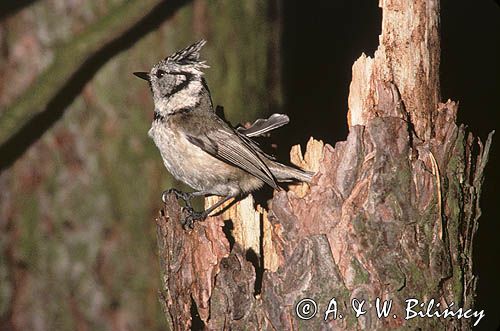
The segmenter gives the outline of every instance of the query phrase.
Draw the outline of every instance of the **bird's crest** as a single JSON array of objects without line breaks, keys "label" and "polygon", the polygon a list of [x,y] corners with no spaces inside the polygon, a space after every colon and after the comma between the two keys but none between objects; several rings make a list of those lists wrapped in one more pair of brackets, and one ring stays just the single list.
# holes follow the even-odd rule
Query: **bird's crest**
[{"label": "bird's crest", "polygon": [[177,64],[184,65],[191,65],[200,68],[208,68],[208,65],[205,64],[205,61],[199,61],[201,47],[202,48],[206,43],[205,39],[201,39],[193,44],[184,48],[169,56],[164,60],[168,62],[173,62]]}]

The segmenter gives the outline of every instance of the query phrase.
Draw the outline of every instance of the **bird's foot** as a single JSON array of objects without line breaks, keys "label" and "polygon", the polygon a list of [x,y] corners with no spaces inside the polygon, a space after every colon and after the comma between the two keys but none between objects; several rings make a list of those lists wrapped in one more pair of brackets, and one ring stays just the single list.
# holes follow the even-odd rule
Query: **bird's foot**
[{"label": "bird's foot", "polygon": [[162,193],[162,200],[165,204],[166,202],[167,195],[168,195],[172,193],[177,197],[175,198],[180,199],[183,200],[186,204],[186,205],[190,206],[190,201],[192,197],[192,194],[190,193],[183,192],[174,188],[172,188],[167,190]]},{"label": "bird's foot", "polygon": [[172,188],[167,190],[162,193],[162,200],[165,204],[168,195],[173,193],[177,199],[180,199],[184,201],[186,206],[183,209],[187,212],[187,216],[181,219],[181,223],[184,229],[193,229],[195,221],[204,221],[208,215],[206,211],[200,212],[195,211],[191,205],[190,201],[194,194],[183,192],[174,188]]},{"label": "bird's foot", "polygon": [[206,219],[207,215],[206,211],[200,212],[195,211],[192,207],[188,206],[183,209],[187,211],[188,215],[182,219],[181,220],[181,224],[183,225],[184,229],[193,229],[194,227],[194,223],[197,221],[203,221]]}]

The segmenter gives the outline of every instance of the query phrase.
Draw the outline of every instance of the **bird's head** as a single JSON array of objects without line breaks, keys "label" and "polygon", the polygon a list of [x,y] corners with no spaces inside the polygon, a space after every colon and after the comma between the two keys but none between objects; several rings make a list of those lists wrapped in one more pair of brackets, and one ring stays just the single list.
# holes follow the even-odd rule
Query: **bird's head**
[{"label": "bird's head", "polygon": [[150,85],[155,103],[163,104],[170,99],[175,98],[185,99],[186,97],[196,95],[202,87],[202,78],[203,74],[202,69],[208,68],[204,61],[200,61],[200,51],[207,41],[203,39],[169,56],[155,65],[150,72],[134,72],[134,75],[148,81]]}]

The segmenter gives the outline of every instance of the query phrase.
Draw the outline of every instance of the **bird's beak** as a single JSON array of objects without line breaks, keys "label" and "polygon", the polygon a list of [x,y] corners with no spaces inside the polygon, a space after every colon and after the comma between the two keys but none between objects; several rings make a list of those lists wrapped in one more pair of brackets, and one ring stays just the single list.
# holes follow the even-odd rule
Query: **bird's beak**
[{"label": "bird's beak", "polygon": [[134,72],[133,74],[139,78],[143,79],[147,81],[151,80],[150,79],[149,73],[147,72]]}]

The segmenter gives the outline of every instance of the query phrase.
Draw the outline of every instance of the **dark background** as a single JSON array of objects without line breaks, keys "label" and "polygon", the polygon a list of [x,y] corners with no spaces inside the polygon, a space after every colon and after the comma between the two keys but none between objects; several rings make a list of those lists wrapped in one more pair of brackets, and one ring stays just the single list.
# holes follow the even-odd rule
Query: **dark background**
[{"label": "dark background", "polygon": [[[345,1],[335,1],[319,0],[305,7],[301,1],[284,1],[284,80],[285,108],[291,114],[292,122],[280,134],[287,137],[294,136],[294,141],[290,144],[304,143],[313,131],[315,138],[320,138],[331,144],[345,139],[347,135],[346,115],[347,111],[347,99],[352,65],[362,52],[372,56],[378,45],[381,22],[381,12],[374,1],[359,0]],[[441,5],[441,92],[443,101],[450,99],[459,101],[458,122],[466,124],[484,142],[489,132],[498,129],[499,98],[500,92],[500,6],[493,0],[488,1],[442,0]],[[499,183],[498,131],[494,137],[481,198],[482,214],[475,244],[475,270],[479,277],[478,288],[477,309],[485,309],[486,315],[475,330],[496,330],[500,325],[500,220],[498,216],[498,197],[495,188]]]}]

